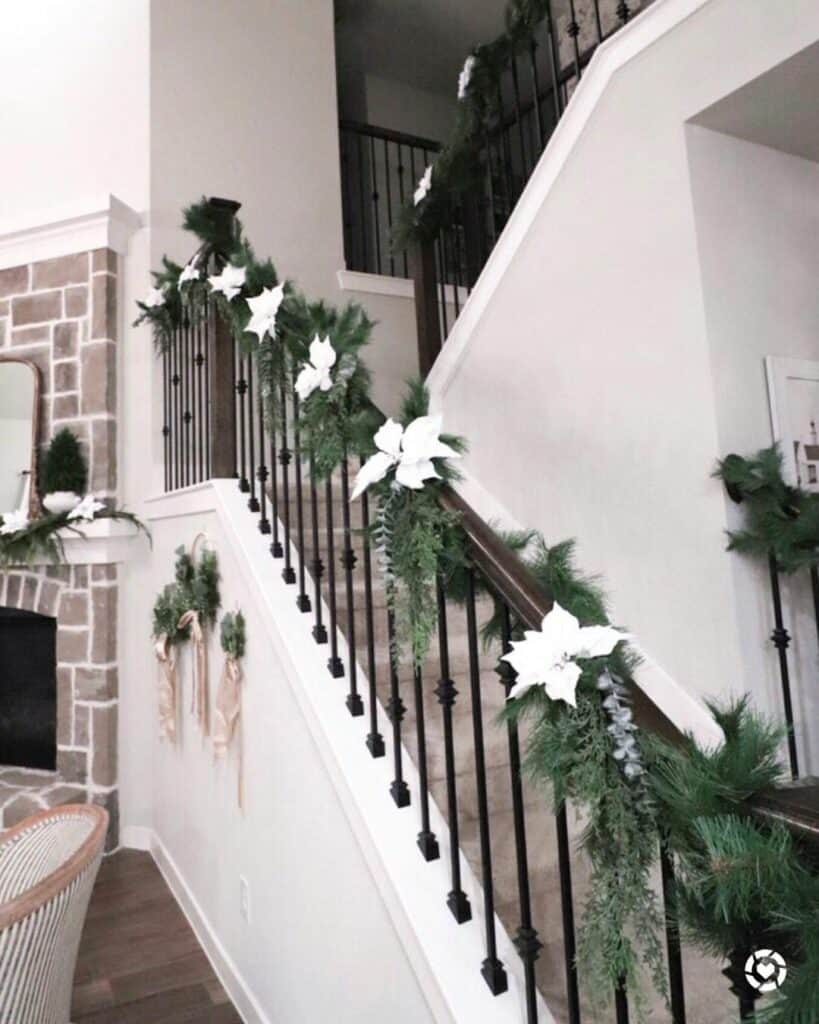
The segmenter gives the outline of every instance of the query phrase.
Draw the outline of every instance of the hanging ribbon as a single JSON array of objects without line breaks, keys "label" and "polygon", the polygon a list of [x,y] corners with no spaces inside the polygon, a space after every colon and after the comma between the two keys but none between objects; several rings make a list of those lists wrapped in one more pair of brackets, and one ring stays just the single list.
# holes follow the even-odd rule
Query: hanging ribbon
[{"label": "hanging ribbon", "polygon": [[244,799],[243,756],[241,729],[241,691],[242,673],[239,661],[234,656],[227,654],[215,702],[213,739],[214,753],[217,759],[225,757],[235,733],[238,737],[238,755],[239,763],[238,786],[238,806],[243,809]]},{"label": "hanging ribbon", "polygon": [[175,743],[177,726],[176,713],[177,680],[176,659],[176,652],[174,647],[169,641],[167,634],[162,634],[155,643],[155,652],[159,667],[159,709],[160,735]]},{"label": "hanging ribbon", "polygon": [[208,705],[209,691],[208,668],[208,654],[205,634],[201,624],[199,615],[196,610],[191,609],[183,614],[178,623],[178,628],[182,630],[189,627],[191,632],[191,639],[194,650],[194,675],[191,699],[191,709],[205,737],[209,734],[209,710]]}]

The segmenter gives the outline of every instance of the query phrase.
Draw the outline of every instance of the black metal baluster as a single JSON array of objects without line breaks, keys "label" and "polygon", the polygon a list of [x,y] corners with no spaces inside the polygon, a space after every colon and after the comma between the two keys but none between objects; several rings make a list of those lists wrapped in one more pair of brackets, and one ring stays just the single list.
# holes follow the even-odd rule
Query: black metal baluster
[{"label": "black metal baluster", "polygon": [[580,33],[580,26],[577,20],[574,0],[569,0],[569,8],[570,18],[567,30],[569,36],[572,42],[575,72],[577,80],[580,80],[582,72],[578,37]]},{"label": "black metal baluster", "polygon": [[492,158],[492,145],[490,137],[485,129],[484,136],[487,160],[488,192],[488,199],[490,223],[490,234],[491,244],[493,247],[498,236],[497,231],[497,225],[498,221],[496,205],[494,168]]},{"label": "black metal baluster", "polygon": [[554,120],[555,126],[560,119],[562,112],[560,78],[559,70],[561,65],[559,55],[559,44],[552,14],[550,0],[546,0],[546,20],[549,38],[550,64],[550,74],[552,86],[554,113]]},{"label": "black metal baluster", "polygon": [[621,0],[617,7],[616,12],[622,23],[626,24],[630,17],[630,8],[625,0]]},{"label": "black metal baluster", "polygon": [[287,392],[288,388],[287,369],[283,365],[280,380],[281,434],[281,443],[279,453],[279,461],[281,466],[282,484],[283,531],[284,566],[282,572],[282,578],[286,584],[294,584],[296,579],[291,560],[290,497],[289,476],[289,467],[292,457],[292,453],[288,446],[287,415]]},{"label": "black metal baluster", "polygon": [[598,44],[603,42],[604,38],[600,9],[599,4],[599,0],[593,0],[593,4],[598,40]]},{"label": "black metal baluster", "polygon": [[251,512],[256,513],[261,509],[256,493],[256,481],[257,475],[255,455],[255,434],[256,424],[254,412],[254,401],[255,397],[253,367],[253,355],[248,355],[247,360],[247,418],[248,454],[248,472],[250,495],[248,502],[248,507]]},{"label": "black metal baluster", "polygon": [[[398,179],[399,197],[401,208],[403,208],[405,201],[405,182],[404,177],[405,173],[405,169],[403,161],[403,153],[401,144],[399,142],[398,147],[398,162],[397,169]],[[409,275],[408,253],[405,247],[402,254],[404,270],[403,275],[406,279]]]},{"label": "black metal baluster", "polygon": [[313,556],[311,567],[313,576],[315,594],[313,603],[314,611],[314,623],[312,634],[317,644],[327,643],[327,632],[322,621],[323,610],[321,596],[321,579],[324,571],[324,567],[321,557],[319,542],[318,498],[316,481],[314,457],[311,451],[309,459],[310,493],[311,499],[311,525]]},{"label": "black metal baluster", "polygon": [[[509,718],[507,722],[507,733],[512,795],[520,918],[520,926],[513,941],[524,965],[527,1024],[537,1024],[538,1017],[535,966],[542,945],[532,922],[528,855],[521,770],[520,748],[517,724]],[[501,636],[503,654],[510,652],[512,631],[509,607],[504,602],[502,606]],[[515,682],[516,673],[506,661],[499,661],[498,670],[507,698]]]},{"label": "black metal baluster", "polygon": [[339,136],[341,152],[342,184],[343,222],[345,256],[348,269],[352,270],[356,269],[353,250],[353,234],[351,188],[352,179],[351,175],[349,153],[349,134],[342,129]]},{"label": "black metal baluster", "polygon": [[213,321],[214,313],[209,300],[206,296],[205,301],[205,334],[203,344],[205,363],[204,377],[205,387],[205,478],[210,479],[212,475],[212,465],[210,411],[211,401],[209,356],[211,341],[214,331]]},{"label": "black metal baluster", "polygon": [[421,818],[421,829],[417,837],[417,846],[427,862],[440,858],[439,845],[430,825],[427,757],[422,669],[416,663],[413,674],[415,709],[416,713],[416,729],[419,781],[419,802]]},{"label": "black metal baluster", "polygon": [[297,599],[297,606],[301,612],[308,613],[311,609],[311,602],[306,590],[305,526],[304,521],[302,463],[303,454],[301,448],[299,420],[300,414],[300,407],[298,395],[294,389],[292,395],[293,399],[295,484],[296,496],[297,531],[298,575],[299,593]]},{"label": "black metal baluster", "polygon": [[615,1014],[616,1024],[629,1024],[629,1013],[625,978],[621,977],[619,983],[615,989]]},{"label": "black metal baluster", "polygon": [[794,732],[794,721],[791,694],[787,651],[790,643],[790,636],[784,625],[778,569],[775,557],[772,553],[769,557],[769,568],[775,625],[771,638],[777,650],[779,661],[785,718],[788,734],[787,739],[791,772],[795,780],[799,775],[797,750]]},{"label": "black metal baluster", "polygon": [[197,374],[197,415],[198,455],[198,483],[206,479],[206,456],[205,409],[206,405],[205,396],[205,363],[204,346],[206,305],[199,312],[196,328],[197,346],[196,360]]},{"label": "black metal baluster", "polygon": [[538,43],[533,39],[530,44],[529,52],[531,81],[532,82],[534,113],[534,125],[536,133],[533,151],[534,155],[534,163],[536,163],[542,153],[546,143],[546,136],[541,105],[541,98],[537,60]]},{"label": "black metal baluster", "polygon": [[410,791],[403,777],[401,734],[402,721],[406,713],[406,709],[400,695],[394,613],[392,609],[394,597],[390,592],[391,583],[387,582],[388,594],[388,610],[387,614],[390,674],[390,697],[386,709],[392,729],[394,772],[394,778],[390,786],[390,793],[398,808],[410,805]]},{"label": "black metal baluster", "polygon": [[247,389],[247,382],[244,377],[244,359],[235,347],[234,352],[234,359],[237,370],[236,377],[236,390],[238,397],[239,455],[239,487],[242,492],[249,492],[246,467],[246,432],[245,397]]},{"label": "black metal baluster", "polygon": [[259,373],[260,390],[258,396],[258,421],[259,443],[259,466],[257,471],[260,514],[259,529],[262,534],[269,534],[271,530],[271,525],[267,515],[267,482],[269,474],[264,455],[265,449],[265,427],[264,400],[261,391],[261,373]]},{"label": "black metal baluster", "polygon": [[180,364],[180,336],[181,332],[179,328],[175,328],[173,332],[172,362],[173,368],[172,378],[173,394],[173,436],[174,458],[174,489],[179,489],[182,485],[181,463],[182,457],[181,448],[182,436],[181,402],[180,389],[181,385]]},{"label": "black metal baluster", "polygon": [[378,187],[374,136],[370,138],[370,149],[372,198],[374,217],[375,247],[376,262],[375,260],[376,273],[380,275],[382,271],[381,258],[381,243],[380,228],[379,201],[380,197]]},{"label": "black metal baluster", "polygon": [[436,258],[438,266],[438,274],[440,294],[440,304],[442,328],[442,340],[445,340],[448,334],[446,267],[443,251],[443,241],[446,229],[444,227],[439,233],[435,243],[436,251]]},{"label": "black metal baluster", "polygon": [[683,971],[679,930],[677,923],[678,905],[676,895],[676,885],[672,860],[663,838],[660,842],[660,857],[665,915],[665,923],[669,980],[669,993],[673,1024],[686,1024],[686,1018]]},{"label": "black metal baluster", "polygon": [[756,995],[747,982],[744,968],[750,949],[736,949],[729,958],[729,965],[721,972],[731,983],[730,991],[736,997],[738,1001],[741,1024],[753,1024],[756,1018],[755,1009],[757,999]]},{"label": "black metal baluster", "polygon": [[183,319],[182,374],[183,417],[184,428],[183,432],[184,446],[183,473],[183,486],[189,486],[191,482],[191,428],[192,424],[191,401],[191,372],[192,368],[191,353],[190,318],[187,304],[183,299],[182,312]]},{"label": "black metal baluster", "polygon": [[279,501],[278,486],[278,458],[276,434],[277,430],[279,413],[276,407],[275,385],[271,385],[268,400],[269,404],[268,409],[270,448],[270,472],[271,488],[270,492],[272,537],[269,551],[274,558],[283,558],[284,550],[280,538]]},{"label": "black metal baluster", "polygon": [[170,416],[170,395],[171,391],[170,374],[170,355],[167,345],[163,350],[162,356],[163,370],[163,426],[162,430],[164,457],[164,488],[167,493],[171,488],[171,439]]},{"label": "black metal baluster", "polygon": [[393,220],[392,205],[392,191],[390,177],[389,142],[384,138],[385,179],[386,183],[389,250],[390,275],[395,277],[395,265],[393,248],[391,243],[392,237]]},{"label": "black metal baluster", "polygon": [[448,642],[448,630],[445,591],[440,577],[437,584],[439,659],[441,675],[436,692],[442,711],[450,850],[451,889],[447,897],[447,905],[458,924],[471,920],[472,915],[470,903],[462,888],[460,857],[458,806],[453,724],[453,709],[458,692],[451,678]]},{"label": "black metal baluster", "polygon": [[469,668],[478,814],[485,924],[486,957],[482,964],[481,973],[493,995],[498,995],[507,990],[508,981],[505,969],[497,954],[494,900],[494,887],[485,759],[476,614],[476,596],[474,570],[470,568],[467,572],[467,593],[466,610],[469,657]]},{"label": "black metal baluster", "polygon": [[[366,490],[361,496],[361,523],[364,540],[363,551],[365,594],[365,606],[367,633],[368,680],[369,688],[369,732],[365,744],[374,759],[385,755],[385,744],[378,728],[377,713],[376,667],[375,650],[375,636],[370,538],[369,500]],[[366,459],[361,458],[359,464],[363,465]]]},{"label": "black metal baluster", "polygon": [[810,574],[812,594],[814,609],[814,614],[818,637],[819,639],[819,573],[815,565],[810,568]]},{"label": "black metal baluster", "polygon": [[351,525],[348,458],[346,452],[341,464],[342,517],[344,541],[344,549],[341,556],[341,564],[345,572],[345,593],[347,604],[347,617],[348,667],[350,686],[346,701],[346,705],[351,715],[357,717],[364,714],[363,702],[357,688],[357,667],[355,613],[353,582],[353,571],[357,562],[352,543],[352,532]]},{"label": "black metal baluster", "polygon": [[566,807],[564,802],[557,811],[555,817],[557,836],[558,864],[561,896],[561,906],[564,946],[564,958],[569,1024],[580,1024],[580,1005],[576,961],[576,943],[570,856]]},{"label": "black metal baluster", "polygon": [[512,175],[513,173],[511,154],[508,137],[504,127],[503,101],[500,78],[498,78],[496,88],[499,116],[498,156],[503,176],[507,200],[507,208],[503,217],[504,224],[510,214],[516,198]]},{"label": "black metal baluster", "polygon": [[326,525],[327,551],[327,576],[329,619],[329,636],[331,652],[327,664],[328,669],[334,678],[341,678],[344,674],[344,666],[338,654],[337,610],[336,589],[335,550],[332,478],[329,474],[325,483]]},{"label": "black metal baluster", "polygon": [[460,259],[459,247],[460,233],[457,228],[457,216],[451,233],[452,282],[454,305],[454,311],[453,324],[460,313],[460,298],[459,294],[460,280],[460,275],[459,271]]},{"label": "black metal baluster", "polygon": [[361,269],[368,273],[371,268],[368,260],[367,231],[367,209],[365,193],[364,169],[365,165],[362,135],[357,135],[357,148],[359,177],[359,197],[362,251],[361,256]]},{"label": "black metal baluster", "polygon": [[515,120],[517,121],[522,174],[524,179],[528,178],[529,170],[529,166],[525,141],[525,135],[523,121],[523,117],[521,111],[519,78],[517,64],[517,57],[513,55],[511,59],[511,73],[513,89],[513,98],[515,114]]}]

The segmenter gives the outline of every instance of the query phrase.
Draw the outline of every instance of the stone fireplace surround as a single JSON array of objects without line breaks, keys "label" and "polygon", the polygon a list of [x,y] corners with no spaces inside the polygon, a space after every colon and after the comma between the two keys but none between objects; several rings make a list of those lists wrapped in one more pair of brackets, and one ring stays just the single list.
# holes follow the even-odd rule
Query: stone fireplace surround
[{"label": "stone fireplace surround", "polygon": [[[115,499],[117,488],[117,305],[119,258],[140,219],[115,199],[107,198],[99,207],[81,215],[0,236],[0,358],[22,358],[37,365],[41,379],[41,444],[45,444],[60,427],[67,426],[79,437],[89,463],[89,490],[99,497]],[[116,538],[126,532],[108,521],[88,527],[89,541],[72,537],[66,541],[70,564],[30,566],[0,570],[0,606],[22,609],[57,619],[57,772],[45,772],[0,765],[0,829],[8,828],[35,811],[64,803],[92,801],[106,807],[111,815],[108,849],[118,844],[117,737],[118,687],[117,641],[118,561],[122,561]]]}]

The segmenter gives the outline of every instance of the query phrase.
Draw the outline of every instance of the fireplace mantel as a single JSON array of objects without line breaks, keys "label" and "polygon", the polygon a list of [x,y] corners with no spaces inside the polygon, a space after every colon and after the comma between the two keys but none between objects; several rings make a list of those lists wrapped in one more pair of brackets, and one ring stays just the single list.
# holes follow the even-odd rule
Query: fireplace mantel
[{"label": "fireplace mantel", "polygon": [[[140,531],[132,523],[122,520],[102,519],[77,527],[81,531],[82,537],[71,530],[61,530],[59,534],[65,554],[65,565],[114,565],[128,562],[137,553],[139,544],[148,543],[145,537],[139,537]],[[34,558],[29,567],[46,566],[52,564],[46,557]],[[24,569],[26,566],[12,566],[8,569]]]}]

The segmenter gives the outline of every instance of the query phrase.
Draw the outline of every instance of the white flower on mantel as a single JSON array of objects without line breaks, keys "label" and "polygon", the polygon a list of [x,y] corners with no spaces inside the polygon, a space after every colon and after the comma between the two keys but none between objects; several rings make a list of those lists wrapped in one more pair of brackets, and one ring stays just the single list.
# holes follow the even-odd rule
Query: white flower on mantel
[{"label": "white flower on mantel", "polygon": [[193,280],[200,280],[201,274],[196,264],[195,260],[191,260],[184,268],[180,274],[178,281],[178,287],[180,287],[187,282]]},{"label": "white flower on mantel", "polygon": [[28,515],[24,512],[19,510],[11,512],[4,513],[2,519],[4,520],[0,526],[0,535],[10,535],[26,529],[29,524],[29,520]]},{"label": "white flower on mantel", "polygon": [[89,494],[85,496],[79,504],[68,513],[68,519],[71,520],[90,522],[94,519],[97,513],[105,509],[105,504],[99,501]]},{"label": "white flower on mantel", "polygon": [[149,308],[155,308],[165,304],[165,294],[160,288],[150,288],[144,303],[145,306]]},{"label": "white flower on mantel", "polygon": [[328,391],[332,386],[330,371],[336,360],[337,356],[329,337],[325,337],[322,342],[317,333],[310,346],[309,354],[310,362],[303,367],[298,376],[295,385],[299,398],[303,401],[318,388],[322,391]]},{"label": "white flower on mantel", "polygon": [[417,417],[405,429],[398,423],[389,418],[374,435],[374,443],[379,450],[366,461],[357,475],[351,501],[361,495],[368,487],[384,478],[392,468],[396,467],[395,480],[399,485],[415,490],[422,489],[425,480],[440,477],[432,460],[436,458],[460,458],[459,453],[440,440],[443,416],[439,415]]},{"label": "white flower on mantel", "polygon": [[432,180],[433,166],[428,165],[414,193],[414,205],[417,206],[425,199],[431,188]]},{"label": "white flower on mantel", "polygon": [[229,300],[234,298],[245,284],[246,278],[246,268],[227,264],[219,275],[210,276],[208,280],[212,290],[221,293]]},{"label": "white flower on mantel", "polygon": [[463,100],[466,96],[474,67],[477,61],[475,56],[470,54],[466,59],[462,69],[459,75],[458,86],[458,100]]},{"label": "white flower on mantel", "polygon": [[577,618],[556,603],[543,620],[540,631],[525,631],[523,641],[512,642],[512,651],[501,658],[510,664],[517,674],[517,680],[509,695],[509,699],[518,698],[535,686],[541,685],[550,699],[564,701],[576,708],[576,687],[582,672],[576,662],[576,658],[591,658],[610,655],[619,642],[630,638],[628,634],[607,626],[581,627]]},{"label": "white flower on mantel", "polygon": [[273,337],[275,333],[277,314],[284,297],[284,285],[280,284],[273,288],[264,289],[260,294],[247,300],[251,311],[251,318],[245,330],[249,333],[255,333],[261,343],[267,334]]}]

